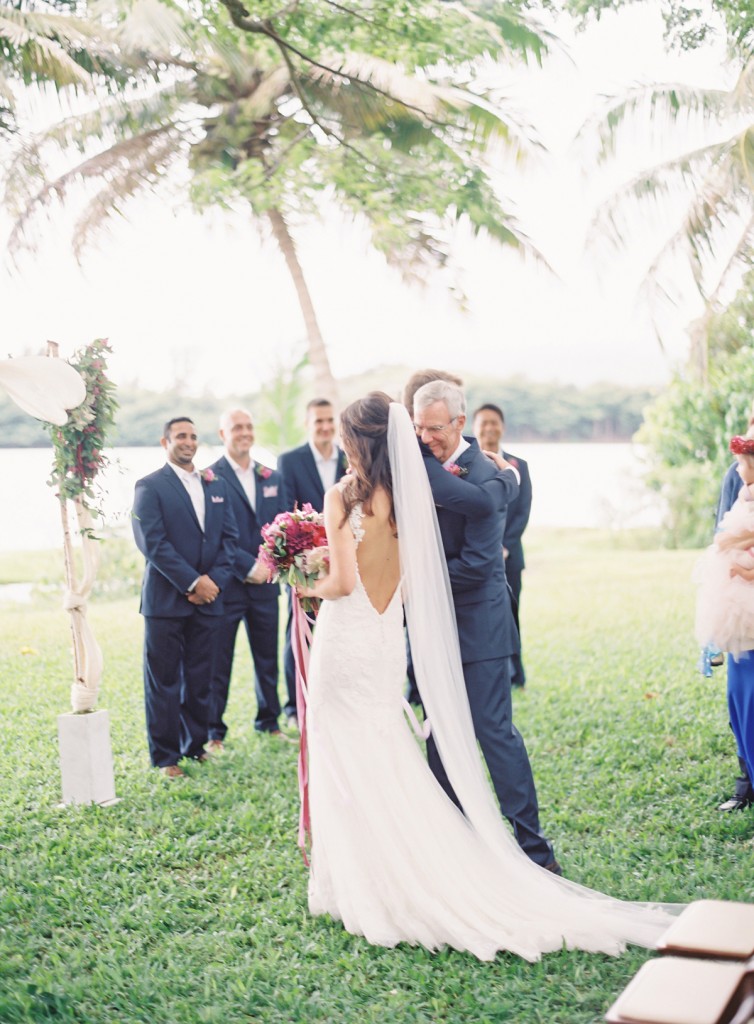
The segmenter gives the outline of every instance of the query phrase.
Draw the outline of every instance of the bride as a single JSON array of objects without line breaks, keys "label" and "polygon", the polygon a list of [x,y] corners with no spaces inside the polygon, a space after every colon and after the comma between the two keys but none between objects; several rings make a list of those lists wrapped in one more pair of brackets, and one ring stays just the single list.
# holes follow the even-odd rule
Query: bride
[{"label": "bride", "polygon": [[[330,551],[330,574],[299,595],[322,598],[309,669],[309,785],[312,843],[309,907],[312,914],[328,914],[374,945],[392,946],[403,941],[436,950],[446,944],[487,961],[504,949],[531,960],[562,946],[618,954],[628,942],[652,947],[671,919],[672,908],[620,902],[559,878],[535,864],[520,850],[500,816],[478,754],[464,684],[453,608],[432,497],[412,425],[405,409],[378,391],[350,405],[341,416],[341,436],[352,472],[325,495],[325,521]],[[402,688],[405,677],[404,607],[417,678],[442,761],[465,813],[458,810],[437,783],[403,715]],[[458,479],[458,487],[474,486]]]}]

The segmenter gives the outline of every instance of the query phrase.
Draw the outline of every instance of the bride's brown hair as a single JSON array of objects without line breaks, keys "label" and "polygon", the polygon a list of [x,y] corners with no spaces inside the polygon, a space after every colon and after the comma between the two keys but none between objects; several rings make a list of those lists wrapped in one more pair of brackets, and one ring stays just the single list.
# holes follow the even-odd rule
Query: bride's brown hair
[{"label": "bride's brown hair", "polygon": [[352,470],[342,491],[345,510],[344,522],[356,504],[361,503],[365,514],[372,515],[372,498],[376,489],[383,488],[387,494],[391,503],[390,522],[395,529],[392,477],[388,454],[387,431],[391,399],[385,392],[375,391],[349,405],[341,414],[340,423],[341,438],[352,462]]}]

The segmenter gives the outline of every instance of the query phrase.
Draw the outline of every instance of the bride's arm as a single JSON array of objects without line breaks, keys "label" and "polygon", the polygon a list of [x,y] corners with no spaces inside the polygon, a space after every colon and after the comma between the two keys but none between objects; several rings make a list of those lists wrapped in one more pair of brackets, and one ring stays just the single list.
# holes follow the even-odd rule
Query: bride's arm
[{"label": "bride's arm", "polygon": [[310,588],[296,587],[297,594],[302,597],[314,597],[329,600],[334,600],[348,595],[353,591],[356,581],[356,547],[354,537],[348,521],[343,521],[345,512],[341,491],[337,484],[325,494],[324,513],[325,527],[327,535],[330,563],[329,574],[319,580]]},{"label": "bride's arm", "polygon": [[483,483],[475,483],[445,470],[439,461],[431,453],[425,456],[425,464],[435,504],[439,505],[466,517],[471,516],[486,515],[498,508],[500,504],[500,492],[497,488],[498,484],[502,486],[505,505],[509,504],[517,496],[519,488],[517,474],[513,467],[507,464],[504,470],[499,467],[496,475]]}]

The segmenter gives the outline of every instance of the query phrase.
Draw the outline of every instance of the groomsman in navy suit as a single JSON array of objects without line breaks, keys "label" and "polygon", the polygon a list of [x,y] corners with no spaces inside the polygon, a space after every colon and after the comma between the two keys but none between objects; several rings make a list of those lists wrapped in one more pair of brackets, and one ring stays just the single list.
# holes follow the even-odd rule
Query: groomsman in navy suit
[{"label": "groomsman in navy suit", "polygon": [[[473,413],[473,431],[482,451],[498,453],[518,470],[520,481],[519,494],[508,506],[503,541],[506,580],[511,589],[515,622],[520,634],[520,602],[522,575],[525,564],[522,535],[529,521],[532,502],[532,486],[527,462],[505,451],[501,445],[505,432],[505,418],[501,408],[491,403],[485,403]],[[512,685],[521,687],[525,686],[525,673],[520,654],[512,659]]]},{"label": "groomsman in navy suit", "polygon": [[[336,428],[334,407],[328,399],[318,398],[310,401],[306,409],[306,427],[309,441],[301,446],[282,454],[278,461],[278,469],[282,476],[285,502],[285,507],[290,510],[308,503],[319,513],[323,510],[325,491],[343,476],[347,468],[345,456],[335,443]],[[296,726],[295,665],[291,643],[292,614],[289,609],[286,637],[284,662],[288,699],[284,710],[291,725]]]},{"label": "groomsman in navy suit", "polygon": [[206,472],[199,474],[193,464],[198,442],[194,424],[188,417],[180,416],[166,422],[161,443],[167,454],[167,465],[136,483],[132,523],[136,543],[146,560],[140,610],[144,618],[144,678],[147,728],[151,761],[170,779],[184,775],[177,762],[183,757],[204,761],[209,756],[203,748],[208,738],[210,682],[214,666],[215,634],[223,612],[222,595],[229,581],[235,557],[238,532],[225,483]]},{"label": "groomsman in navy suit", "polygon": [[219,431],[226,453],[209,468],[225,482],[239,532],[239,540],[231,576],[224,593],[224,613],[218,630],[215,671],[212,677],[208,750],[213,753],[222,752],[227,729],[223,717],[227,703],[237,631],[240,623],[244,623],[253,661],[257,710],[254,727],[259,731],[282,737],[278,722],[281,709],[278,693],[279,584],[267,582],[267,570],[256,559],[262,540],[260,529],[285,508],[280,474],[255,461],[250,453],[255,437],[251,414],[245,409],[233,409],[223,414]]},{"label": "groomsman in navy suit", "polygon": [[[563,873],[540,826],[536,791],[525,743],[512,721],[511,678],[511,656],[520,649],[501,555],[507,503],[519,492],[516,469],[506,466],[501,473],[481,452],[474,438],[464,438],[465,400],[461,389],[442,380],[423,385],[413,397],[413,416],[416,433],[423,446],[426,468],[434,499],[453,597],[465,683],[474,727],[502,812],[511,823],[518,843],[531,860],[555,874]],[[466,514],[448,506],[444,494],[449,473],[484,487],[496,478],[495,501],[489,511]],[[454,803],[458,803],[431,734],[427,743],[428,763],[440,784]]]}]

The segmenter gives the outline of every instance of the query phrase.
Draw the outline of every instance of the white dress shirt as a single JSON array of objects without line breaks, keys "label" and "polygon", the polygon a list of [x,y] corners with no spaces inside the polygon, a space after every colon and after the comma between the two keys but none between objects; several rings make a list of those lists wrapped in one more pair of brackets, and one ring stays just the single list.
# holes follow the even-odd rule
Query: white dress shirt
[{"label": "white dress shirt", "polygon": [[187,489],[195,512],[203,533],[205,528],[205,500],[204,489],[201,477],[198,471],[189,472],[169,461],[167,462]]},{"label": "white dress shirt", "polygon": [[310,443],[310,448],[314,458],[316,467],[322,483],[325,492],[334,485],[336,481],[339,451],[337,445],[333,445],[333,450],[330,458],[326,459],[314,445]]},{"label": "white dress shirt", "polygon": [[470,447],[469,443],[462,435],[458,445],[458,446],[450,458],[449,458],[442,463],[443,467],[447,469],[451,464],[455,463],[462,453]]},{"label": "white dress shirt", "polygon": [[244,468],[228,455],[226,450],[226,459],[235,472],[242,487],[253,510],[256,511],[256,494],[255,463],[253,459],[250,459],[249,466]]}]

